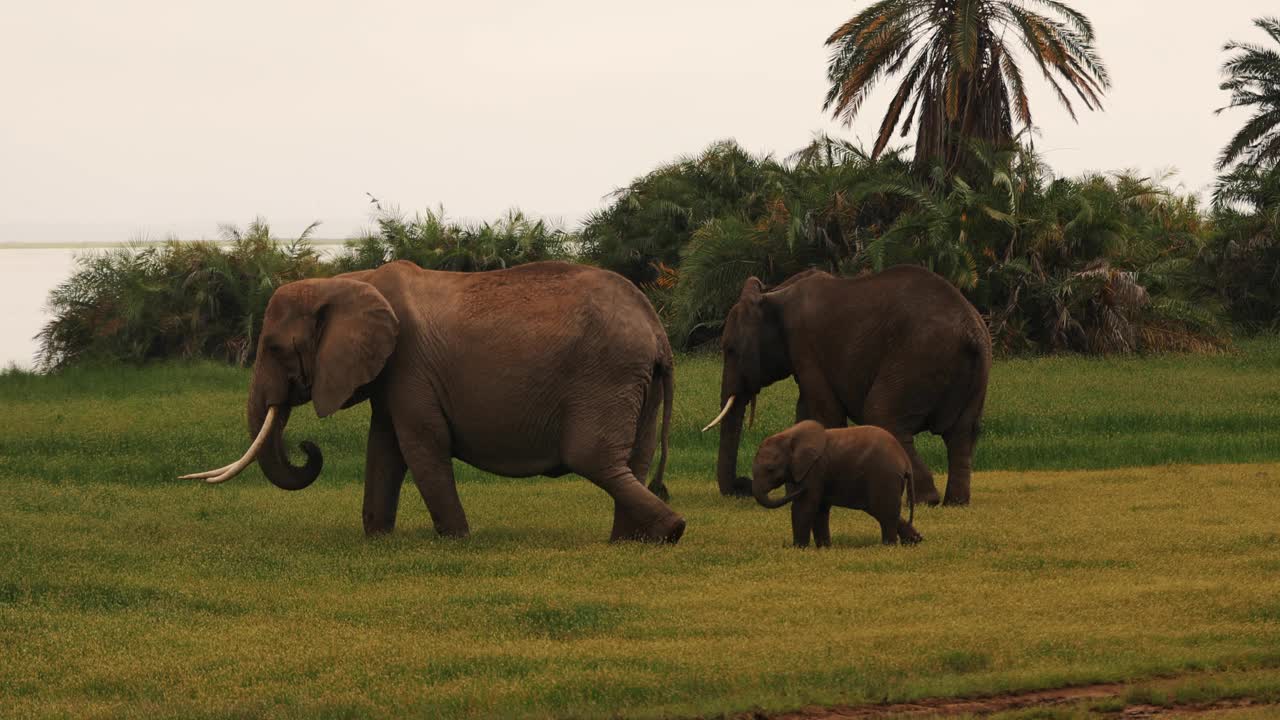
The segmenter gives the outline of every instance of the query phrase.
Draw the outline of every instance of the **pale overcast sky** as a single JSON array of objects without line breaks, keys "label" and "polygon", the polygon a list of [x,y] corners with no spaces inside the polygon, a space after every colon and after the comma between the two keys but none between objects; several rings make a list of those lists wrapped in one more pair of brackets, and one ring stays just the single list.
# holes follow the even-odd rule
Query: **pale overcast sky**
[{"label": "pale overcast sky", "polygon": [[[730,136],[750,150],[789,154],[819,129],[872,142],[885,99],[873,97],[852,129],[833,123],[820,111],[825,89],[825,36],[867,0],[651,0],[643,3],[576,0],[393,2],[98,0],[5,1],[0,28],[0,242],[118,240],[176,232],[185,237],[214,237],[219,222],[244,223],[261,214],[286,234],[314,219],[325,221],[319,236],[340,238],[369,223],[366,191],[408,210],[442,205],[454,218],[489,218],[513,206],[575,226],[609,192],[659,164]],[[1217,88],[1224,40],[1261,40],[1250,19],[1277,12],[1274,0],[1069,0],[1093,19],[1114,83],[1104,113],[1083,113],[1074,125],[1041,83],[1032,86],[1033,110],[1042,133],[1037,143],[1060,173],[1131,167],[1148,173],[1175,167],[1187,189],[1201,190],[1213,180],[1212,161],[1243,115],[1213,116],[1226,97]]]}]

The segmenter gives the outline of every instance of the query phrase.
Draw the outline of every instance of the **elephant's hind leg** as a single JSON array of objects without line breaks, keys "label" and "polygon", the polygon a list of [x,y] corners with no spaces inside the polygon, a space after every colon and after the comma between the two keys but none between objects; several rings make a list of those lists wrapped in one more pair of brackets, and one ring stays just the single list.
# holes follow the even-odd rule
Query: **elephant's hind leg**
[{"label": "elephant's hind leg", "polygon": [[816,547],[831,547],[830,522],[830,517],[831,503],[824,502],[819,505],[817,513],[814,517],[813,528],[813,533],[814,543]]},{"label": "elephant's hind leg", "polygon": [[914,434],[923,426],[924,412],[909,410],[907,391],[900,386],[884,382],[873,388],[864,406],[863,419],[865,424],[878,426],[892,433],[910,457],[917,502],[936,506],[941,498],[934,482],[933,475],[929,467],[920,456],[914,444]]},{"label": "elephant's hind leg", "polygon": [[936,487],[932,472],[916,449],[913,435],[905,434],[896,436],[911,461],[913,482],[916,494],[917,502],[934,506],[939,504],[941,497]]},{"label": "elephant's hind leg", "polygon": [[899,518],[897,522],[898,529],[897,533],[899,541],[903,544],[917,544],[924,539],[917,530],[905,519]]},{"label": "elephant's hind leg", "polygon": [[685,520],[645,487],[631,472],[629,468],[625,467],[599,473],[590,473],[585,476],[611,495],[615,503],[614,521],[610,541],[638,540],[675,543],[680,539],[685,529]]},{"label": "elephant's hind leg", "polygon": [[607,492],[615,501],[614,519],[610,541],[639,540],[675,543],[680,539],[685,528],[685,520],[645,487],[627,465],[619,463],[609,468],[577,470],[580,474]]},{"label": "elephant's hind leg", "polygon": [[897,544],[899,537],[899,518],[895,517],[891,518],[877,518],[880,525],[882,537],[882,544],[887,545],[892,545]]},{"label": "elephant's hind leg", "polygon": [[948,433],[944,437],[948,458],[948,477],[943,504],[950,506],[961,506],[969,504],[973,453],[976,442],[975,432],[967,431]]},{"label": "elephant's hind leg", "polygon": [[637,451],[637,436],[643,409],[647,404],[648,387],[636,385],[633,394],[619,394],[610,405],[584,404],[571,410],[562,435],[562,455],[568,467],[606,491],[615,501],[614,525],[610,540],[635,539],[673,543],[679,540],[685,528],[685,520],[643,485],[643,476],[632,472],[632,462],[638,470],[642,463],[647,467],[652,449],[642,459]]},{"label": "elephant's hind leg", "polygon": [[362,514],[364,531],[367,536],[389,533],[394,529],[401,490],[407,467],[399,446],[390,416],[381,402],[374,400],[367,443],[364,497]]}]

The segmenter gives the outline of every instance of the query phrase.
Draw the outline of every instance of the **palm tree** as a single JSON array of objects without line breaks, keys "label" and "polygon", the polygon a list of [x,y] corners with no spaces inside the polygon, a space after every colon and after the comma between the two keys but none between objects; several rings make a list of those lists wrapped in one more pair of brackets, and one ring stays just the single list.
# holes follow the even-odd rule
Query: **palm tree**
[{"label": "palm tree", "polygon": [[1101,109],[1101,97],[1110,84],[1109,75],[1094,46],[1094,30],[1087,17],[1058,0],[877,0],[834,31],[825,43],[832,48],[828,69],[830,88],[823,108],[850,124],[871,91],[885,76],[901,74],[902,80],[883,119],[872,155],[879,156],[900,124],[903,137],[916,127],[915,159],[923,166],[940,161],[953,171],[969,139],[1000,145],[1015,137],[1015,123],[1023,129],[1033,127],[1029,98],[1017,54],[1019,47],[1034,62],[1074,120],[1076,115],[1068,90],[1089,110]]},{"label": "palm tree", "polygon": [[[1232,93],[1229,106],[1217,110],[1218,114],[1229,108],[1243,107],[1252,109],[1255,113],[1223,150],[1217,164],[1219,171],[1239,161],[1251,167],[1266,167],[1280,162],[1280,52],[1251,43],[1240,43],[1232,41],[1224,45],[1224,51],[1237,52],[1223,64],[1222,71],[1228,78],[1219,87]],[[1258,18],[1253,23],[1266,32],[1276,43],[1280,45],[1280,18]]]},{"label": "palm tree", "polygon": [[1215,193],[1209,251],[1204,257],[1212,281],[1237,323],[1250,330],[1275,332],[1280,330],[1280,162],[1265,169],[1243,163],[1219,178]]}]

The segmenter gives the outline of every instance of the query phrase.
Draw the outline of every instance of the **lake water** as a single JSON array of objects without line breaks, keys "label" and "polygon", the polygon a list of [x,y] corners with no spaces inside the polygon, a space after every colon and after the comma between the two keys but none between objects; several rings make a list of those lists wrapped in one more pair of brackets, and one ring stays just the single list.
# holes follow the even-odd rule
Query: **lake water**
[{"label": "lake water", "polygon": [[[75,268],[74,258],[79,255],[105,251],[89,249],[55,248],[6,248],[0,245],[0,369],[14,365],[26,369],[32,369],[38,345],[34,337],[49,319],[45,306],[50,291],[60,283],[70,277]],[[322,256],[329,256],[341,250],[343,246],[335,244],[317,244],[316,248]]]},{"label": "lake water", "polygon": [[73,271],[75,254],[92,251],[65,249],[0,249],[0,368],[16,365],[28,369],[33,366],[37,345],[34,337],[49,319],[45,311],[45,304],[49,293],[57,284],[70,277]]}]

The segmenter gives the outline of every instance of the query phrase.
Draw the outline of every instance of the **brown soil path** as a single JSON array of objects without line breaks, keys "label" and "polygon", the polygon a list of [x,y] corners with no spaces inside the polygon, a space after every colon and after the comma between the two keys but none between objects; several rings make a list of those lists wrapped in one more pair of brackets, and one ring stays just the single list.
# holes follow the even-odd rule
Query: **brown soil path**
[{"label": "brown soil path", "polygon": [[[731,720],[838,720],[900,718],[940,718],[964,716],[982,716],[1033,708],[1068,707],[1096,701],[1121,699],[1138,684],[1107,683],[1019,693],[1012,693],[980,698],[934,698],[895,704],[804,708],[799,710],[773,714],[753,712],[730,716]],[[1236,698],[1218,701],[1169,707],[1141,704],[1131,705],[1114,712],[1097,713],[1099,717],[1133,719],[1189,717],[1206,713],[1224,713],[1229,716],[1236,710],[1274,710],[1274,717],[1280,718],[1280,706],[1260,704],[1253,700]]]}]

